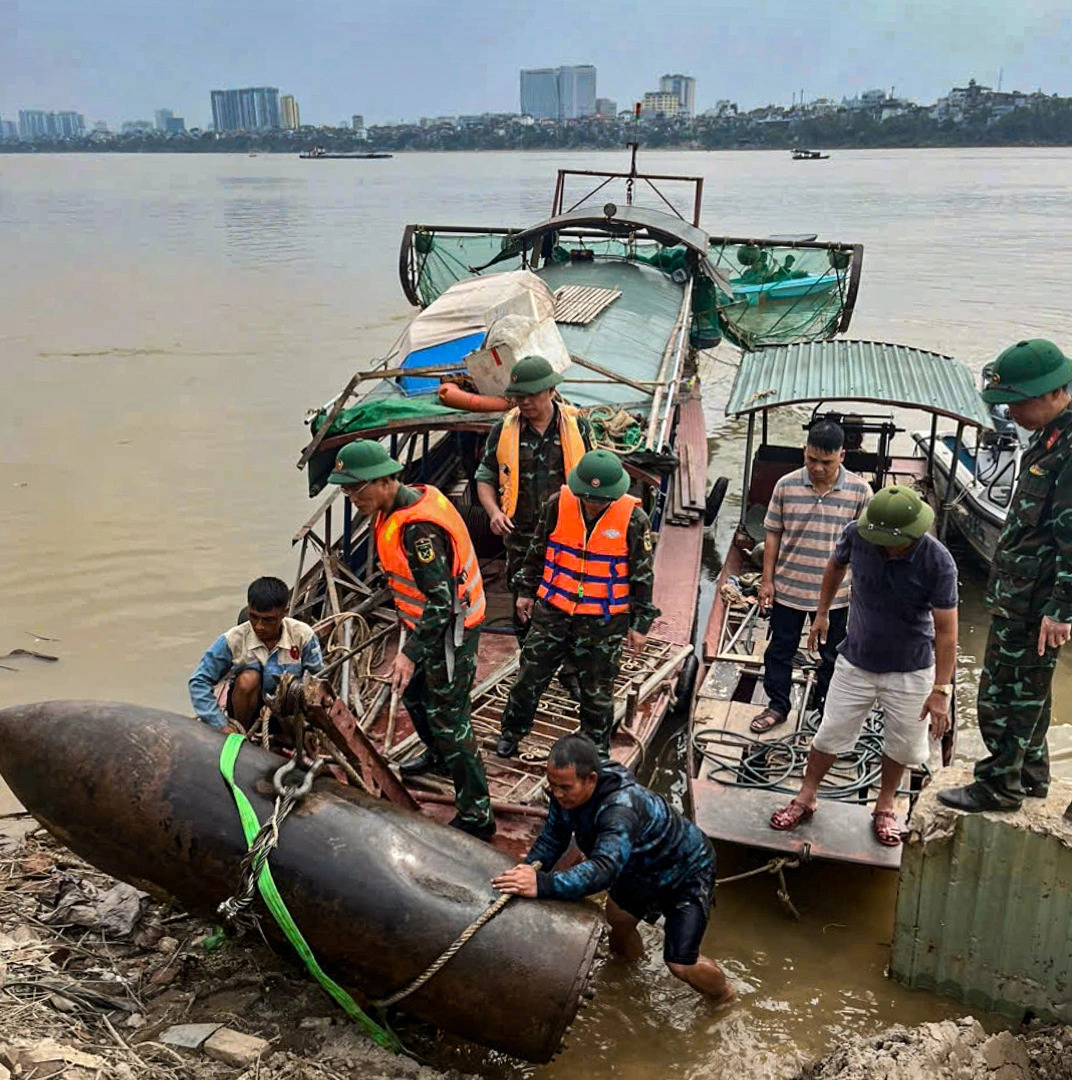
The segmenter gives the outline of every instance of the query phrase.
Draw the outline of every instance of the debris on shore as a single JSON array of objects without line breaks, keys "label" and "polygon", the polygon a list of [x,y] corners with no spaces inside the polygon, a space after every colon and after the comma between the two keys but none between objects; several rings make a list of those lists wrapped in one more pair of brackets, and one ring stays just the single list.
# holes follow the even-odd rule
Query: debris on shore
[{"label": "debris on shore", "polygon": [[967,1017],[906,1028],[896,1025],[873,1037],[856,1036],[819,1061],[803,1069],[795,1080],[1072,1080],[1072,1027],[1032,1023],[1018,1032],[999,1031],[989,1036],[977,1020]]},{"label": "debris on shore", "polygon": [[[27,836],[0,831],[0,1080],[22,1077],[86,1080],[101,1076],[125,1080],[333,1080],[358,1075],[374,1080],[463,1080],[460,1071],[435,1069],[378,1048],[350,1023],[303,971],[254,938],[208,950],[215,928],[90,867],[40,829]],[[425,1057],[441,1058],[457,1051],[440,1046],[433,1030],[420,1025],[399,1034]]]}]

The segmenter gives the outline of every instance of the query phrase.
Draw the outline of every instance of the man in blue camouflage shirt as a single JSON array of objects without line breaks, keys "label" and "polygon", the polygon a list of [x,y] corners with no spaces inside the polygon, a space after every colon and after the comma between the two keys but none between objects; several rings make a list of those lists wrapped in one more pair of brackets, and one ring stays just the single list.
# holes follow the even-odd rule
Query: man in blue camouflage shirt
[{"label": "man in blue camouflage shirt", "polygon": [[[551,799],[546,825],[522,863],[495,878],[492,884],[501,892],[530,898],[577,899],[608,890],[606,909],[612,949],[628,959],[640,959],[645,951],[637,926],[641,919],[654,923],[665,915],[664,961],[673,974],[720,1005],[733,999],[735,991],[717,964],[699,952],[714,896],[715,858],[710,840],[694,825],[682,817],[663,798],[641,785],[626,768],[614,762],[602,763],[596,746],[584,735],[569,735],[558,740],[550,750],[546,770]],[[553,870],[574,839],[586,859],[567,870]]]}]

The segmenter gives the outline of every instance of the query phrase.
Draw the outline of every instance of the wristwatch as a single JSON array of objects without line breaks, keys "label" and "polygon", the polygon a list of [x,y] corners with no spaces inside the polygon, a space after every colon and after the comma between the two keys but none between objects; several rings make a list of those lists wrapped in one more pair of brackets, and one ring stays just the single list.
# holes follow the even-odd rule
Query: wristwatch
[{"label": "wristwatch", "polygon": [[948,697],[951,696],[954,688],[953,684],[935,684],[932,688],[932,692],[936,692]]}]

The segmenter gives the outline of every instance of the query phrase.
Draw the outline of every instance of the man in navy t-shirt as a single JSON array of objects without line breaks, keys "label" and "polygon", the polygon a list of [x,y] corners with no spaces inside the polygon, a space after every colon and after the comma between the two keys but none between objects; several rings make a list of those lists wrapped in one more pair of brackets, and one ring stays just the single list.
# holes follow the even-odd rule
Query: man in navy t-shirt
[{"label": "man in navy t-shirt", "polygon": [[818,610],[812,622],[809,649],[826,636],[829,607],[847,570],[851,566],[852,584],[847,635],[839,650],[822,723],[814,736],[802,787],[790,804],[771,815],[771,828],[789,830],[814,816],[820,782],[838,757],[853,750],[867,716],[876,705],[883,711],[884,727],[881,784],[873,813],[874,836],[882,845],[897,846],[901,838],[893,804],[906,767],[921,764],[929,758],[928,734],[937,740],[947,731],[956,652],[958,595],[956,564],[947,549],[928,532],[934,512],[911,488],[893,484],[875,494],[859,519],[845,528],[824,573]]}]

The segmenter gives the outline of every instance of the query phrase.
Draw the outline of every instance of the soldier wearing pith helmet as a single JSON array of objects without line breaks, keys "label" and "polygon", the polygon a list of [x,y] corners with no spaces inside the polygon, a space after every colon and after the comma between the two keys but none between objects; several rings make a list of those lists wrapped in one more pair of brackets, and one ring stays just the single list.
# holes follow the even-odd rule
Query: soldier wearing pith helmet
[{"label": "soldier wearing pith helmet", "polygon": [[372,535],[407,639],[391,665],[392,690],[399,693],[426,751],[414,762],[402,765],[403,775],[438,770],[453,778],[457,813],[450,825],[487,840],[495,831],[485,773],[471,725],[470,701],[480,629],[486,613],[482,576],[465,523],[450,501],[436,487],[402,484],[399,477],[402,467],[378,441],[359,440],[342,447],[328,481],[342,486],[349,501],[371,521]]},{"label": "soldier wearing pith helmet", "polygon": [[1051,714],[1051,682],[1058,654],[1072,632],[1072,395],[1072,361],[1053,343],[1043,339],[1023,340],[1005,349],[991,366],[982,395],[987,404],[1006,404],[1013,421],[1034,434],[1021,459],[1019,476],[993,562],[985,603],[992,616],[978,695],[978,721],[989,754],[976,764],[973,784],[941,791],[937,797],[945,804],[966,811],[1016,809],[1026,797],[1044,798],[1048,794],[1050,775],[1046,738]]},{"label": "soldier wearing pith helmet", "polygon": [[[478,498],[488,515],[492,532],[502,537],[506,553],[506,581],[516,604],[517,591],[514,581],[536,529],[540,508],[562,487],[570,471],[592,445],[591,427],[579,410],[559,399],[556,388],[563,378],[544,357],[534,355],[519,360],[512,369],[505,395],[514,405],[490,431],[476,476]],[[521,644],[529,628],[514,613],[514,631]]]},{"label": "soldier wearing pith helmet", "polygon": [[603,449],[585,453],[562,487],[542,508],[535,534],[518,575],[518,617],[532,625],[522,649],[519,672],[502,717],[502,733],[495,752],[502,758],[512,757],[532,727],[539,701],[560,662],[571,656],[579,674],[581,731],[590,737],[605,759],[609,754],[614,709],[613,692],[625,642],[636,652],[642,651],[651,625],[660,612],[653,605],[653,540],[649,521],[638,500],[628,494],[629,478],[617,456]]}]

